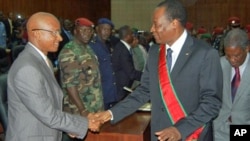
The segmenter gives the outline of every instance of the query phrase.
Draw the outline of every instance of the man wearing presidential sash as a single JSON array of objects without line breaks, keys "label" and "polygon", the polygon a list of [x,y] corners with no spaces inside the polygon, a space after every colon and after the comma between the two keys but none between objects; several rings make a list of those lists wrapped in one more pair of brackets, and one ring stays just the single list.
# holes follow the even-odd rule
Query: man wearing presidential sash
[{"label": "man wearing presidential sash", "polygon": [[187,18],[185,10],[181,3],[176,0],[165,0],[156,7],[153,16],[153,23],[151,30],[157,43],[160,44],[150,48],[146,67],[141,79],[141,85],[132,93],[123,100],[106,112],[96,114],[97,119],[105,121],[111,120],[111,123],[116,123],[137,110],[141,106],[150,100],[152,105],[151,112],[151,141],[198,141],[212,141],[212,121],[218,114],[221,105],[222,83],[222,73],[218,52],[203,41],[194,38],[189,34],[185,28]]}]

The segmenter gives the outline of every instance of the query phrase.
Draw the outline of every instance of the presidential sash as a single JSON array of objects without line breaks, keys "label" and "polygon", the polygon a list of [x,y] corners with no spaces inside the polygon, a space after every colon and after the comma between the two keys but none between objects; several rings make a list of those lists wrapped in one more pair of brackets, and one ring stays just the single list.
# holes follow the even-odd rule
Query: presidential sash
[{"label": "presidential sash", "polygon": [[[173,124],[174,124],[181,119],[187,116],[186,112],[178,98],[178,96],[177,96],[174,88],[171,82],[169,70],[167,67],[166,54],[166,50],[165,45],[161,45],[159,49],[159,53],[158,70],[159,77],[160,91],[163,103],[172,123]],[[186,140],[187,141],[192,141],[197,140],[199,136],[202,131],[203,127],[201,127],[191,134]]]}]

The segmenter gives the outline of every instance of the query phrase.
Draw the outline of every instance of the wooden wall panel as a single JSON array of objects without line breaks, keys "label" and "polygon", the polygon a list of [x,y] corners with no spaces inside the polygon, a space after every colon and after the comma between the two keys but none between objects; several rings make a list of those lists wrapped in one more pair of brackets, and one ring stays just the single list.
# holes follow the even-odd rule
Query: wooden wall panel
[{"label": "wooden wall panel", "polygon": [[103,17],[111,18],[110,17],[111,13],[111,5],[110,0],[0,0],[0,10],[2,11],[6,14],[10,12],[12,12],[16,14],[19,13],[24,16],[27,17],[36,12],[41,11],[49,12],[59,17],[74,20],[79,17],[86,17],[93,21],[94,22],[96,22],[98,18]]},{"label": "wooden wall panel", "polygon": [[[130,26],[136,26],[136,27],[148,30],[151,26],[151,15],[153,11],[150,7],[155,7],[160,0],[158,0],[156,4],[152,5],[153,1],[139,0],[134,0],[135,5],[139,3],[140,6],[129,7],[129,13],[126,8],[117,8],[111,6],[111,1],[111,0],[5,0],[0,0],[0,10],[6,14],[9,12],[19,13],[26,16],[30,16],[33,12],[44,11],[50,12],[59,17],[66,18],[73,20],[79,17],[86,17],[95,22],[101,17],[111,18],[111,7],[112,7],[112,17],[117,17],[113,19],[115,24],[119,25],[128,24],[133,24]],[[188,13],[188,21],[193,22],[196,29],[202,25],[211,31],[214,26],[221,26],[225,27],[227,24],[227,19],[231,16],[237,16],[241,19],[242,27],[246,24],[250,24],[250,7],[249,0],[195,0],[180,0],[185,3]],[[130,3],[133,1],[127,1],[123,0],[119,6],[118,0],[112,0],[116,4],[115,6],[124,7],[126,2]],[[146,13],[140,14],[137,12],[143,11],[144,7],[148,8]],[[124,20],[124,19],[133,17],[134,21]],[[146,6],[145,2],[147,2],[151,6]],[[147,16],[147,20],[143,19]],[[129,21],[131,23],[125,23]]]},{"label": "wooden wall panel", "polygon": [[246,24],[250,24],[250,11],[250,7],[249,0],[197,0],[195,4],[185,7],[187,8],[188,16],[188,21],[193,22],[196,29],[197,27],[203,26],[207,28],[207,29],[211,31],[212,30],[214,26],[219,26],[226,27],[228,18],[232,16],[236,16],[240,18],[241,20],[241,25],[243,28]]}]

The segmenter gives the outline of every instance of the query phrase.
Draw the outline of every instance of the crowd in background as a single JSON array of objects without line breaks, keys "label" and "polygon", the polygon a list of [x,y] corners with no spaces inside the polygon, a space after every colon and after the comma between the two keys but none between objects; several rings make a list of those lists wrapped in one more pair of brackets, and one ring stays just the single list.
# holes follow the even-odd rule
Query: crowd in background
[{"label": "crowd in background", "polygon": [[[17,46],[24,45],[27,43],[28,39],[26,29],[26,23],[27,19],[23,17],[17,15],[13,15],[13,13],[9,12],[7,17],[2,11],[0,11],[0,30],[1,34],[0,41],[0,48],[3,49],[7,49],[7,52],[11,51],[11,49],[16,47]],[[60,42],[59,50],[55,53],[49,55],[49,57],[53,63],[53,65],[57,66],[57,57],[60,51],[66,43],[73,39],[73,37],[74,21],[68,20],[70,19],[66,19],[58,18],[61,23],[61,28],[62,26],[61,32],[62,38],[63,36],[63,41]],[[147,51],[152,43],[152,41],[153,37],[150,32],[144,31],[142,31],[137,28],[133,28],[134,36],[138,39],[138,43],[142,45]],[[112,30],[112,35],[109,39],[112,44],[116,43],[119,37],[118,36],[118,27],[117,27],[113,29]],[[2,57],[6,56],[4,54],[0,56]],[[92,38],[94,39],[95,34]]]},{"label": "crowd in background", "polygon": [[207,42],[208,43],[214,48],[219,51],[220,56],[224,56],[223,43],[222,39],[223,39],[226,34],[232,29],[239,28],[246,31],[248,35],[248,39],[250,40],[250,24],[242,25],[241,22],[240,18],[235,16],[233,16],[226,19],[227,23],[226,27],[220,26],[216,26],[211,30],[213,31],[209,31],[206,27],[202,26],[196,29],[193,24],[194,23],[188,22],[187,21],[186,28],[190,33],[192,35]]},{"label": "crowd in background", "polygon": [[[26,23],[27,19],[9,12],[7,17],[1,10],[0,12],[0,36],[1,34],[0,43],[0,50],[1,55],[0,60],[0,72],[3,73],[7,72],[18,53],[22,51],[24,47],[28,40],[26,28]],[[213,31],[209,31],[204,27],[195,28],[194,24],[190,22],[186,22],[186,29],[192,36],[205,41],[212,47],[218,50],[219,56],[224,56],[223,39],[226,33],[230,30],[234,28],[241,28],[245,30],[248,34],[248,38],[250,38],[250,25],[242,26],[238,17],[231,17],[227,19],[228,23],[227,27],[217,26],[213,28]],[[130,27],[128,26],[131,31],[131,41],[128,41],[129,46],[131,46],[131,53],[133,60],[133,68],[134,69],[130,70],[131,74],[136,71],[143,72],[144,67],[146,63],[147,53],[149,49],[155,42],[151,32],[140,30],[140,27]],[[93,27],[94,31],[89,43],[92,48],[98,57],[98,49],[95,49],[95,42],[98,42],[98,33],[97,28],[99,24],[107,24],[111,26],[110,32],[104,41],[106,45],[108,51],[108,55],[112,56],[112,54],[117,43],[122,39],[121,34],[119,36],[119,27],[115,27],[115,23],[110,20],[106,18],[100,18],[97,23],[93,23]],[[58,81],[61,85],[60,78],[60,71],[56,70],[61,69],[59,68],[58,55],[65,45],[74,39],[74,32],[75,22],[69,19],[57,18],[60,22],[61,26],[61,35],[63,39],[60,43],[59,47],[57,52],[49,53],[48,56],[52,63],[54,67],[57,72],[56,75]],[[124,85],[128,88],[133,90],[139,85],[140,75],[136,78],[131,78],[132,84],[130,81],[128,86]],[[125,95],[132,90],[124,90],[123,86],[119,88]],[[101,55],[98,59],[101,65],[102,58],[104,61],[106,58]],[[117,59],[113,59],[110,63],[113,63],[117,61]],[[121,81],[116,79],[113,83],[118,83],[115,81]],[[118,75],[115,77],[122,77],[122,75]],[[114,63],[111,67],[114,69]],[[115,99],[113,102],[117,102]]]},{"label": "crowd in background", "polygon": [[[6,15],[1,11],[0,12],[0,48],[11,49],[19,45],[25,45],[28,39],[26,29],[26,23],[27,19],[19,15],[15,15],[11,12]],[[205,26],[195,27],[193,22],[187,22],[186,27],[190,34],[209,43],[212,47],[218,50],[221,56],[224,55],[223,51],[223,47],[221,39],[230,29],[235,28],[240,28],[246,31],[250,40],[250,24],[242,25],[238,17],[230,17],[227,19],[228,23],[227,27],[219,26],[215,26],[210,32]],[[50,58],[55,65],[57,65],[57,57],[61,49],[67,42],[73,38],[72,32],[74,24],[71,20],[59,18],[62,26],[62,35],[66,36],[60,45],[58,52],[54,55],[50,56]],[[139,27],[133,27],[135,37],[138,39],[138,43],[144,47],[148,51],[149,47],[153,41],[153,37],[150,32],[141,30]],[[119,38],[117,32],[119,27],[114,27],[112,35],[110,39],[112,42],[113,36],[115,38]],[[0,55],[3,56],[5,55]]]}]

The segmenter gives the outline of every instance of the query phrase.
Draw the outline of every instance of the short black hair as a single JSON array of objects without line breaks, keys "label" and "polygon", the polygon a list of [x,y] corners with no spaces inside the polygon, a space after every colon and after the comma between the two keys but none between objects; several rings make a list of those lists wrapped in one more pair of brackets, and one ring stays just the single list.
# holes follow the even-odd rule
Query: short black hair
[{"label": "short black hair", "polygon": [[124,39],[128,34],[130,30],[130,26],[126,25],[125,25],[119,28],[119,37],[120,39]]},{"label": "short black hair", "polygon": [[183,27],[185,27],[187,21],[187,17],[186,10],[181,2],[177,0],[165,0],[160,3],[159,3],[157,7],[165,7],[165,12],[166,18],[170,21],[175,20],[173,19],[177,19],[180,22]]}]

